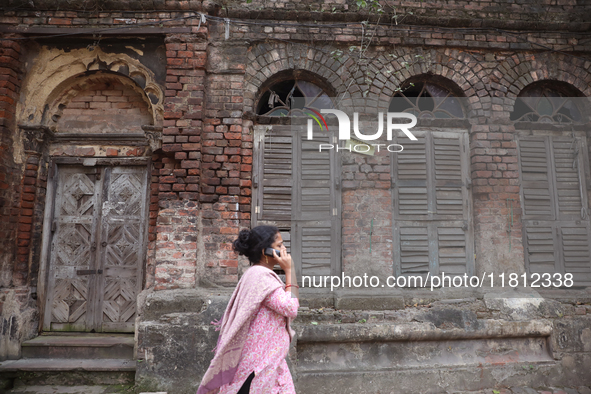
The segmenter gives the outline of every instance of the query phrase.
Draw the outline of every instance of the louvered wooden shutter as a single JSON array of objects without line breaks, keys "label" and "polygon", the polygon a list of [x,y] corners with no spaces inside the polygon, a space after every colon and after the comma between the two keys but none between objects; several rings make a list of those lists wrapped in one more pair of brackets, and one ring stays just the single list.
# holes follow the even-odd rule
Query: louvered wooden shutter
[{"label": "louvered wooden shutter", "polygon": [[256,218],[257,224],[272,224],[284,229],[289,229],[291,225],[292,185],[292,147],[293,143],[290,126],[256,126],[255,131],[256,156],[257,162],[253,182],[254,194],[256,194],[255,208],[253,214]]},{"label": "louvered wooden shutter", "polygon": [[449,275],[473,272],[474,258],[471,199],[467,185],[469,174],[467,147],[468,141],[466,133],[434,133],[417,134],[418,141],[410,141],[403,137],[397,142],[405,147],[401,153],[397,153],[393,164],[395,221],[394,222],[395,274],[400,275],[425,275],[429,272],[434,275],[444,272]]},{"label": "louvered wooden shutter", "polygon": [[575,285],[591,285],[591,261],[589,221],[587,210],[588,203],[585,193],[584,153],[586,149],[584,142],[577,138],[544,136],[544,137],[524,137],[519,140],[519,148],[522,185],[522,199],[524,207],[523,221],[525,233],[524,240],[526,267],[530,273],[573,273]]},{"label": "louvered wooden shutter", "polygon": [[308,142],[306,131],[295,126],[274,126],[255,126],[255,151],[253,189],[253,216],[252,225],[270,224],[279,227],[283,240],[295,263],[299,278],[303,275],[328,275],[340,273],[340,192],[336,190],[340,171],[335,152],[328,151],[318,152],[318,143],[332,143],[331,138],[326,132],[314,131],[314,140]]},{"label": "louvered wooden shutter", "polygon": [[429,153],[426,137],[418,137],[418,140],[404,145],[404,149],[402,153],[396,154],[396,160],[394,160],[394,166],[395,182],[396,186],[394,199],[396,212],[401,216],[409,216],[420,217],[424,219],[428,217],[429,209],[428,186],[429,181],[427,167],[427,157]]},{"label": "louvered wooden shutter", "polygon": [[551,220],[555,219],[553,207],[552,178],[550,167],[551,160],[550,149],[547,138],[529,138],[519,145],[519,152],[520,156],[524,213],[523,214],[523,219],[540,219]]},{"label": "louvered wooden shutter", "polygon": [[303,275],[334,275],[340,273],[340,222],[339,218],[340,204],[340,191],[336,190],[339,174],[337,159],[334,150],[324,150],[319,153],[319,144],[326,144],[333,143],[332,138],[326,131],[322,132],[314,130],[314,140],[308,140],[305,129],[298,130],[293,126],[295,132],[294,137],[296,141],[294,153],[294,190],[292,222],[293,256],[299,264],[299,278]]}]

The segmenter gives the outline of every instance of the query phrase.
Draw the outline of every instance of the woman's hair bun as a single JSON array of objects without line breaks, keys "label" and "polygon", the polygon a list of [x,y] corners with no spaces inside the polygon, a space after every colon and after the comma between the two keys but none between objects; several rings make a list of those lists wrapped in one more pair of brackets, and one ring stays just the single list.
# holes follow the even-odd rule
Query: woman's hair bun
[{"label": "woman's hair bun", "polygon": [[245,229],[244,229],[239,232],[238,238],[233,242],[233,247],[234,251],[235,251],[242,255],[246,255],[246,253],[250,248],[250,246],[251,230]]},{"label": "woman's hair bun", "polygon": [[266,225],[259,225],[250,230],[244,229],[239,232],[238,237],[233,243],[233,250],[242,255],[246,256],[252,265],[258,263],[262,256],[263,250],[266,248],[271,247],[279,231],[277,227]]}]

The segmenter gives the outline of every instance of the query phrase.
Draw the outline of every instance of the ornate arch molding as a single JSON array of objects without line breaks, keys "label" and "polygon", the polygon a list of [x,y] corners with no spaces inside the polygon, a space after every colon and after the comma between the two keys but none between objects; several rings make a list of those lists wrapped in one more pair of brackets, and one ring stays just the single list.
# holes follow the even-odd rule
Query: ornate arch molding
[{"label": "ornate arch molding", "polygon": [[244,99],[244,112],[255,114],[257,102],[264,87],[282,78],[297,75],[304,77],[315,76],[311,82],[318,82],[328,91],[337,95],[348,90],[343,76],[344,64],[340,61],[331,57],[329,48],[315,49],[298,45],[262,43],[250,47],[248,53],[248,64],[246,70]]},{"label": "ornate arch molding", "polygon": [[[48,103],[45,107],[41,123],[47,126],[50,130],[55,131],[58,121],[62,114],[64,108],[66,108],[72,99],[91,86],[95,83],[106,82],[117,82],[126,87],[130,88],[142,98],[151,114],[151,124],[148,126],[154,126],[154,106],[152,100],[159,102],[159,100],[150,98],[140,84],[126,76],[110,71],[96,70],[98,71],[90,71],[71,78],[59,85],[53,93],[49,96]],[[157,97],[150,91],[151,97]],[[135,79],[143,80],[138,75]]]},{"label": "ornate arch molding", "polygon": [[28,74],[21,93],[22,100],[17,111],[17,121],[19,125],[28,126],[39,126],[51,129],[55,126],[56,116],[76,91],[74,87],[93,75],[99,72],[110,75],[115,79],[139,92],[146,102],[151,113],[152,125],[158,127],[162,125],[164,109],[163,105],[164,97],[163,89],[156,83],[154,73],[138,61],[124,54],[106,53],[97,48],[92,51],[85,49],[79,49],[68,52],[61,51],[56,55],[55,51],[44,48]]}]

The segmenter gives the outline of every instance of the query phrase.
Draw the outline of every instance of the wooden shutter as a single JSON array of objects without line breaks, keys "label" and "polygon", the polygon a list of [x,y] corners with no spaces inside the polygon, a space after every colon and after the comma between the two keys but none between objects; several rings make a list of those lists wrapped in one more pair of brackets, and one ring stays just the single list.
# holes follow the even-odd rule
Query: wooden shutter
[{"label": "wooden shutter", "polygon": [[437,251],[438,273],[445,272],[446,275],[458,275],[466,273],[472,273],[473,259],[474,252],[471,229],[461,223],[451,222],[439,222],[437,228]]},{"label": "wooden shutter", "polygon": [[463,194],[463,173],[462,166],[463,162],[461,153],[464,148],[460,136],[456,138],[433,138],[433,155],[434,161],[433,170],[435,177],[434,181],[435,191],[435,212],[438,218],[447,218],[462,219],[464,216],[464,200],[468,197]]},{"label": "wooden shutter", "polygon": [[541,138],[529,138],[521,141],[519,145],[519,151],[521,168],[523,204],[524,211],[523,216],[524,219],[533,219],[537,218],[545,220],[554,219],[552,187],[552,178],[550,170],[551,156],[547,138],[543,137]]},{"label": "wooden shutter", "polygon": [[396,229],[399,253],[396,254],[397,265],[399,268],[398,275],[425,275],[431,270],[430,265],[431,260],[430,251],[430,244],[429,229],[427,225],[419,226],[413,226],[409,223],[405,223]]},{"label": "wooden shutter", "polygon": [[255,126],[256,169],[253,179],[253,185],[255,201],[253,201],[254,209],[253,216],[259,224],[271,224],[283,229],[289,229],[291,225],[292,185],[292,150],[293,144],[290,126]]},{"label": "wooden shutter", "polygon": [[551,273],[558,272],[556,246],[556,238],[555,227],[552,222],[545,222],[541,224],[539,223],[528,223],[525,227],[525,252],[530,272],[542,273],[547,272]]},{"label": "wooden shutter", "polygon": [[523,221],[526,268],[531,273],[573,273],[575,285],[591,285],[591,264],[589,220],[587,210],[588,204],[585,189],[584,155],[586,151],[585,143],[580,138],[543,136],[532,138],[525,137],[519,139],[519,149],[522,186],[521,190],[524,209]]},{"label": "wooden shutter", "polygon": [[314,140],[307,141],[306,129],[298,126],[274,126],[255,126],[255,154],[253,188],[253,226],[264,224],[276,225],[280,230],[286,246],[291,253],[298,271],[298,278],[302,275],[328,275],[340,273],[340,193],[336,188],[340,172],[335,152],[325,150],[318,152],[319,143],[333,143],[332,138],[326,131],[314,130]]},{"label": "wooden shutter", "polygon": [[576,219],[581,219],[581,209],[583,206],[581,187],[579,179],[584,180],[585,178],[582,172],[582,159],[581,144],[579,140],[571,138],[552,137],[553,163],[555,171],[555,176],[557,208],[557,218],[561,220]]},{"label": "wooden shutter", "polygon": [[426,275],[429,271],[433,276],[443,272],[450,275],[473,272],[474,257],[471,198],[467,183],[469,176],[469,163],[467,149],[468,141],[466,133],[438,132],[425,132],[421,136],[417,133],[418,141],[410,141],[403,137],[397,142],[405,147],[401,153],[397,153],[393,164],[395,217],[394,230],[395,237],[394,246],[395,274],[400,275]]},{"label": "wooden shutter", "polygon": [[429,174],[427,168],[427,158],[430,154],[428,147],[427,138],[419,136],[417,141],[412,141],[405,143],[403,152],[395,154],[394,166],[395,182],[396,187],[394,199],[395,211],[398,216],[409,216],[420,217],[426,220],[430,209],[428,193]]},{"label": "wooden shutter", "polygon": [[588,286],[591,285],[591,259],[590,246],[591,242],[588,222],[579,224],[564,224],[560,226],[562,257],[564,264],[564,273],[569,273],[573,274],[575,284]]},{"label": "wooden shutter", "polygon": [[294,149],[294,185],[292,222],[294,251],[293,255],[297,262],[301,262],[299,275],[334,275],[340,273],[340,252],[341,248],[340,239],[340,192],[336,190],[339,174],[336,154],[334,150],[327,150],[319,151],[319,144],[330,144],[334,142],[332,136],[325,131],[314,130],[314,140],[308,140],[306,130],[292,125],[296,142]]}]

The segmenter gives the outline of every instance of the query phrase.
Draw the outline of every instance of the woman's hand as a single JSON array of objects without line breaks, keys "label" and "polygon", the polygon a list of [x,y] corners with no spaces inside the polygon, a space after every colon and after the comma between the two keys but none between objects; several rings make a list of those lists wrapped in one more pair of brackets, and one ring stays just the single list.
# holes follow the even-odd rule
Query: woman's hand
[{"label": "woman's hand", "polygon": [[284,247],[282,247],[278,256],[276,253],[274,248],[273,251],[273,257],[279,265],[283,271],[287,272],[285,273],[291,272],[292,266],[292,261],[291,257],[292,256],[287,253],[287,249]]}]

